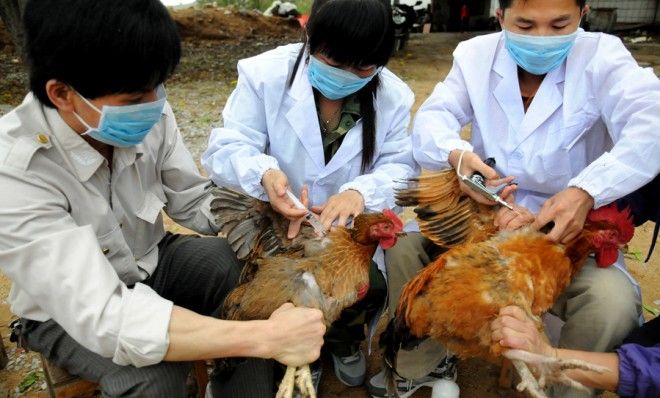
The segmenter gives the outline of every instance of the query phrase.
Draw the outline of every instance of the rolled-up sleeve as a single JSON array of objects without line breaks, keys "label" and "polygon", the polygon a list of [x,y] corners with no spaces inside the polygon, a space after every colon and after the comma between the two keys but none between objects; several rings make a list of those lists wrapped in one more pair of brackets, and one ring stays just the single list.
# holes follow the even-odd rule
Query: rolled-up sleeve
[{"label": "rolled-up sleeve", "polygon": [[88,349],[121,365],[148,366],[162,361],[168,349],[168,330],[173,303],[159,296],[145,285],[137,284],[131,290],[122,282],[100,248],[95,232],[90,225],[77,225],[68,213],[70,204],[56,188],[25,171],[2,167],[0,171],[0,185],[8,194],[0,195],[0,270],[13,281],[12,294],[12,311],[22,316],[27,312],[43,314],[35,320],[44,321],[50,317],[78,342]]},{"label": "rolled-up sleeve", "polygon": [[229,98],[223,112],[223,127],[214,129],[211,133],[207,150],[202,154],[202,163],[210,177],[216,184],[228,186],[239,189],[254,197],[264,200],[269,199],[260,183],[264,173],[269,169],[279,169],[279,164],[274,157],[267,155],[268,137],[265,110],[263,101],[249,75],[243,68],[242,62],[238,63],[239,77],[237,86]]},{"label": "rolled-up sleeve", "polygon": [[386,208],[391,209],[395,207],[394,196],[394,189],[406,179],[415,175],[419,172],[418,166],[412,156],[412,143],[408,128],[410,117],[410,110],[414,101],[414,94],[406,87],[402,97],[397,99],[397,107],[392,111],[394,115],[392,123],[381,146],[378,156],[373,165],[372,171],[357,177],[353,180],[340,186],[339,193],[350,189],[360,192],[364,200],[365,208],[370,211],[381,211]]},{"label": "rolled-up sleeve", "polygon": [[617,391],[618,395],[622,397],[631,397],[648,398],[660,396],[660,344],[650,347],[645,347],[635,344],[625,344],[618,349],[617,352],[619,359],[619,383]]}]

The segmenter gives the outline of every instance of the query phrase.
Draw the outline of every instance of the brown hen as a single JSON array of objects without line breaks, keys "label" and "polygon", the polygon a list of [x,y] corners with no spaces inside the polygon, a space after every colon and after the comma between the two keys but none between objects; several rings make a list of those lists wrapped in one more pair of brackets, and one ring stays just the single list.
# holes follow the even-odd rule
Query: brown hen
[{"label": "brown hen", "polygon": [[[590,254],[595,252],[598,265],[604,268],[616,262],[619,246],[631,240],[634,230],[628,211],[620,212],[613,206],[593,210],[589,215],[581,233],[566,245],[556,244],[543,234],[528,227],[512,232],[497,232],[493,224],[495,209],[477,204],[460,190],[454,171],[449,170],[410,180],[410,187],[397,193],[400,205],[415,206],[422,235],[449,249],[427,266],[404,287],[394,319],[380,339],[385,346],[386,364],[391,371],[395,368],[397,351],[420,339],[430,337],[436,339],[461,358],[477,357],[497,362],[501,360],[503,348],[491,340],[490,324],[497,316],[501,308],[511,305],[518,305],[537,321],[539,330],[543,329],[540,316],[548,310],[583,265]],[[545,379],[541,378],[541,386],[531,377],[525,364],[517,359],[513,361],[524,382],[523,387],[535,397],[545,396],[542,389]],[[560,376],[558,381],[577,387],[572,381]]]},{"label": "brown hen", "polygon": [[[226,235],[239,257],[249,260],[252,265],[249,277],[226,297],[221,313],[221,319],[244,320],[266,319],[282,304],[290,302],[295,305],[322,309],[327,326],[337,319],[343,309],[352,305],[365,296],[369,287],[369,271],[371,260],[378,245],[385,249],[393,247],[402,229],[402,222],[391,210],[386,209],[381,213],[361,214],[355,217],[352,228],[335,227],[324,237],[317,237],[309,227],[293,241],[286,238],[287,220],[272,210],[268,204],[241,193],[224,188],[217,188],[212,208],[218,224]],[[292,396],[295,373],[297,385],[302,395],[315,396],[308,366],[304,366],[296,373],[294,368],[287,368],[278,396]]]}]

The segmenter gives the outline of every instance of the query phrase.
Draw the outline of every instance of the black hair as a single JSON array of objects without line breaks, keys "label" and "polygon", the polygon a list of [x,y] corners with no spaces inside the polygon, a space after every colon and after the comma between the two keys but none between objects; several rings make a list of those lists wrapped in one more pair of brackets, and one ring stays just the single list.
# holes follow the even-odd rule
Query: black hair
[{"label": "black hair", "polygon": [[52,78],[70,85],[82,95],[91,99],[110,94],[142,92],[152,89],[167,79],[175,69],[180,59],[181,47],[177,26],[160,0],[30,0],[26,6],[23,21],[25,29],[25,52],[28,65],[30,89],[39,100],[47,106],[54,107],[47,95],[45,85]]},{"label": "black hair", "polygon": [[[513,0],[499,0],[500,8],[503,10],[510,7]],[[576,0],[577,5],[582,9],[584,8],[586,4],[586,0]]]},{"label": "black hair", "polygon": [[[310,54],[321,53],[341,64],[356,67],[373,65],[384,66],[390,59],[394,46],[394,27],[391,7],[388,0],[314,0],[303,38],[303,45],[294,66],[289,82],[289,86],[293,83],[297,70],[306,51]],[[372,165],[374,155],[376,134],[374,101],[380,82],[379,76],[377,75],[357,93],[359,100],[363,126],[362,131],[362,173]]]}]

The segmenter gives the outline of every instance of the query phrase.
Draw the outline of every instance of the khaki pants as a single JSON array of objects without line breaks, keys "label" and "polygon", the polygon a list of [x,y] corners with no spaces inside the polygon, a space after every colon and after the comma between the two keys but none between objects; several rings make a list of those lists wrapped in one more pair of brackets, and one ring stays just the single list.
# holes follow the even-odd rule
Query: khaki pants
[{"label": "khaki pants", "polygon": [[[388,306],[390,318],[394,317],[399,298],[404,285],[411,279],[439,253],[440,249],[429,240],[423,237],[418,233],[410,233],[405,236],[399,238],[396,245],[385,252],[385,261],[388,283]],[[428,339],[412,350],[400,350],[397,356],[397,373],[404,378],[411,379],[421,378],[433,371],[446,354],[445,348],[433,339]]]},{"label": "khaki pants", "polygon": [[[631,283],[623,273],[614,267],[606,268],[597,268],[594,261],[590,258],[552,308],[551,312],[565,321],[560,336],[559,346],[563,347],[588,351],[611,351],[631,331],[639,325],[640,302]],[[385,257],[389,290],[389,314],[393,316],[404,284],[439,253],[439,249],[431,242],[417,233],[411,233],[399,239],[395,247],[387,251]],[[418,378],[424,376],[434,369],[445,354],[443,347],[434,341],[427,340],[416,349],[411,351],[400,350],[397,362],[397,371],[403,378]],[[554,397],[587,397],[594,394],[561,389],[555,389]]]}]

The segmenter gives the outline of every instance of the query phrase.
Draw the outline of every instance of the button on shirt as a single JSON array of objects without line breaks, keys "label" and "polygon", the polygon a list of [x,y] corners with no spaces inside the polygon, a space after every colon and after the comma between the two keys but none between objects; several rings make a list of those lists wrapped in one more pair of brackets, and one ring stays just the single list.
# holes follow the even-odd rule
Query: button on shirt
[{"label": "button on shirt", "polygon": [[19,107],[0,119],[0,186],[4,187],[0,200],[0,268],[13,282],[9,300],[12,312],[19,316],[39,321],[55,320],[81,345],[121,365],[147,366],[162,361],[169,344],[167,331],[173,304],[140,282],[152,274],[157,265],[159,242],[165,234],[161,209],[177,222],[202,234],[214,234],[218,231],[212,220],[209,204],[211,198],[209,181],[201,176],[178,131],[172,109],[166,104],[161,120],[140,145],[127,148],[115,148],[112,165],[66,124],[55,109],[46,107],[30,94]]}]

